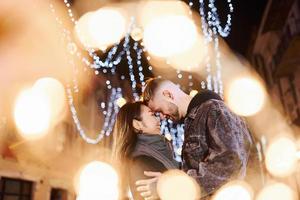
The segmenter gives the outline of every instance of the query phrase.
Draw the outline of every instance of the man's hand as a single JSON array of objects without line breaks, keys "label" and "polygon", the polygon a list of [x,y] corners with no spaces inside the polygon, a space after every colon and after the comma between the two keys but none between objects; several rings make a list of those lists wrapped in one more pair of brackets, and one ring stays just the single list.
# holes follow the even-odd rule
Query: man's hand
[{"label": "man's hand", "polygon": [[139,180],[136,182],[137,190],[145,200],[154,200],[158,198],[157,192],[156,189],[156,185],[158,180],[162,173],[158,172],[145,171],[144,174],[149,177],[151,177],[151,178],[143,180]]}]

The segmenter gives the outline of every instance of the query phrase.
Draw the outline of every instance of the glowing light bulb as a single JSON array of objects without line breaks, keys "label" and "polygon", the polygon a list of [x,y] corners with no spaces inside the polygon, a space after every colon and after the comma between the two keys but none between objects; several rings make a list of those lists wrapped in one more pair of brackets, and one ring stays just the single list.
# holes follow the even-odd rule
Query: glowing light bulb
[{"label": "glowing light bulb", "polygon": [[101,199],[114,200],[118,200],[118,177],[116,171],[109,165],[105,163],[97,161],[93,161],[85,166],[81,172],[79,179],[79,190],[77,199],[84,200],[97,200]]},{"label": "glowing light bulb", "polygon": [[244,182],[238,181],[233,181],[228,183],[219,189],[216,194],[213,198],[213,200],[252,200],[253,198],[253,194],[252,190],[249,185]]},{"label": "glowing light bulb", "polygon": [[269,172],[275,176],[284,177],[289,175],[293,173],[296,168],[297,160],[297,149],[296,145],[294,141],[287,137],[281,137],[274,140],[267,149],[266,154],[266,167]]},{"label": "glowing light bulb", "polygon": [[116,100],[116,104],[121,108],[122,106],[126,104],[126,99],[125,99],[122,97],[121,97]]},{"label": "glowing light bulb", "polygon": [[158,184],[157,182],[158,193],[161,199],[164,200],[183,200],[181,199],[190,200],[194,200],[199,198],[200,194],[197,183],[193,179],[183,172],[179,170],[170,170],[163,174],[159,179]]},{"label": "glowing light bulb", "polygon": [[120,9],[110,7],[106,7],[98,10],[94,12],[90,12],[82,16],[79,20],[76,26],[76,32],[79,39],[82,44],[90,48],[101,48],[99,49],[104,50],[109,46],[120,41],[125,34],[126,30],[126,22],[125,17],[122,13]]},{"label": "glowing light bulb", "polygon": [[172,138],[171,134],[167,133],[166,135],[165,133],[165,138],[170,141],[172,140]]},{"label": "glowing light bulb", "polygon": [[169,63],[173,68],[178,69],[184,71],[192,72],[193,71],[197,71],[201,70],[201,66],[203,65],[205,60],[205,56],[207,53],[208,49],[205,45],[203,37],[198,34],[197,33],[196,40],[190,48],[184,51],[183,51],[179,54],[167,57]]},{"label": "glowing light bulb", "polygon": [[292,189],[288,186],[282,183],[273,183],[263,188],[259,193],[256,199],[257,200],[295,200],[295,194]]},{"label": "glowing light bulb", "polygon": [[198,94],[198,91],[196,90],[191,90],[189,95],[193,97],[197,94]]},{"label": "glowing light bulb", "polygon": [[88,26],[91,37],[97,42],[98,47],[108,46],[113,44],[119,42],[124,35],[125,35],[126,29],[126,22],[125,18],[120,11],[113,8],[101,8],[93,13],[93,14],[90,18]]},{"label": "glowing light bulb", "polygon": [[236,113],[239,115],[246,116],[250,116],[255,114],[261,110],[264,104],[265,100],[265,93],[263,88],[261,84],[256,80],[252,78],[247,77],[243,77],[235,80],[231,83],[230,83],[227,95],[228,103],[229,107]]},{"label": "glowing light bulb", "polygon": [[168,16],[163,16],[155,18],[150,22],[146,26],[144,32],[144,39],[143,41],[145,46],[150,53],[160,57],[166,57],[178,54],[185,51],[190,48],[194,43],[196,41],[197,33],[196,27],[192,20],[185,16],[175,15]]},{"label": "glowing light bulb", "polygon": [[90,18],[93,14],[93,12],[89,12],[81,16],[76,25],[75,28],[76,35],[80,42],[84,47],[91,48],[97,48],[97,44],[95,40],[91,37],[88,26]]},{"label": "glowing light bulb", "polygon": [[32,139],[43,136],[47,131],[50,125],[51,114],[51,110],[49,102],[45,95],[33,89],[27,89],[22,92],[18,97],[15,104],[14,112],[14,116],[15,122],[22,136],[27,138]]},{"label": "glowing light bulb", "polygon": [[136,41],[140,41],[143,37],[143,30],[139,27],[137,27],[133,29],[131,33],[131,37]]},{"label": "glowing light bulb", "polygon": [[52,120],[55,119],[59,118],[63,112],[64,111],[65,111],[66,106],[65,101],[66,103],[65,89],[61,82],[53,78],[49,77],[45,77],[40,79],[36,81],[33,87],[34,89],[45,96],[50,104],[51,112],[51,116]]}]

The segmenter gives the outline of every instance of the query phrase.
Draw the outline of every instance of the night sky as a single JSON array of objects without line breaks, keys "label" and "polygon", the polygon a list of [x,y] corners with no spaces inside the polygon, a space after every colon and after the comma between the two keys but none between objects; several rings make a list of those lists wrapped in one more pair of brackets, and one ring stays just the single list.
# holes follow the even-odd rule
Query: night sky
[{"label": "night sky", "polygon": [[[247,52],[251,44],[260,25],[264,10],[266,6],[268,0],[231,0],[234,8],[234,12],[232,16],[232,27],[230,35],[225,39],[231,48],[238,53],[244,56],[247,56]],[[219,15],[221,16],[222,23],[225,24],[227,18],[226,17],[229,11],[227,0],[216,0],[216,3]],[[194,9],[197,10],[199,9],[199,0],[194,0]],[[208,0],[206,0],[206,5],[208,4]],[[183,1],[188,2],[188,0]]]},{"label": "night sky", "polygon": [[249,47],[251,42],[255,42],[250,38],[255,36],[259,28],[262,18],[264,10],[268,0],[244,0],[240,1],[236,0],[233,0],[233,4],[235,9],[232,19],[232,32],[226,40],[228,42],[232,49],[236,51],[245,56]]}]

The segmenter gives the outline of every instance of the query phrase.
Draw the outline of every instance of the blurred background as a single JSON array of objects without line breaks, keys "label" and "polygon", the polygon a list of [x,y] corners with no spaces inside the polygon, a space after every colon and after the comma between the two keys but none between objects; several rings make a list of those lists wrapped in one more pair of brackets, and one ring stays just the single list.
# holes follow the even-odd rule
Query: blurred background
[{"label": "blurred background", "polygon": [[[250,185],[240,182],[234,182],[227,185],[218,192],[214,199],[232,199],[232,194],[239,194],[234,199],[298,200],[300,196],[300,128],[300,0],[261,0],[243,1],[183,0],[152,1],[144,0],[51,0],[41,1],[35,0],[19,1],[1,0],[0,6],[0,200],[65,200],[118,199],[118,176],[115,164],[111,157],[114,124],[119,108],[127,102],[139,100],[146,80],[152,77],[163,77],[177,83],[187,94],[194,95],[203,89],[209,89],[219,93],[234,112],[245,118],[256,140],[256,145],[259,152],[261,167],[266,173],[262,180],[266,186],[259,191],[253,192]],[[181,161],[181,146],[184,139],[182,124],[175,124],[170,120],[162,122],[161,132],[168,138],[172,138],[177,161]],[[184,180],[178,187],[184,188]]]}]

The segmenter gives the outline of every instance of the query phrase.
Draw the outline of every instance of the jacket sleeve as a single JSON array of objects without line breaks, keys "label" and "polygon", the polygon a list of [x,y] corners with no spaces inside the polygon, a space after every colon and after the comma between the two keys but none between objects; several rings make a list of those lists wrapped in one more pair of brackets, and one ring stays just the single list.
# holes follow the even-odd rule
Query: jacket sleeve
[{"label": "jacket sleeve", "polygon": [[207,114],[206,129],[208,145],[208,154],[203,161],[198,162],[198,169],[187,170],[187,173],[195,178],[201,187],[202,193],[205,196],[212,193],[232,178],[245,173],[250,147],[249,134],[245,122],[239,117],[230,111],[222,101],[213,102]]},{"label": "jacket sleeve", "polygon": [[[138,157],[134,159],[129,170],[130,176],[130,189],[133,196],[134,200],[142,200],[144,199],[136,189],[135,181],[146,179],[148,179],[150,178],[144,175],[144,171],[162,172],[166,171],[166,169],[162,163],[155,159],[147,156],[138,156]],[[156,192],[156,185],[154,185],[152,189],[152,192]]]}]

